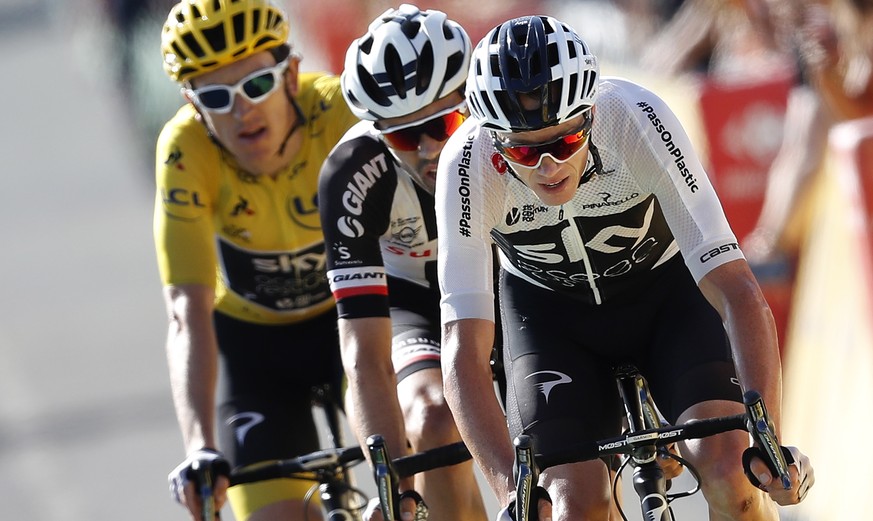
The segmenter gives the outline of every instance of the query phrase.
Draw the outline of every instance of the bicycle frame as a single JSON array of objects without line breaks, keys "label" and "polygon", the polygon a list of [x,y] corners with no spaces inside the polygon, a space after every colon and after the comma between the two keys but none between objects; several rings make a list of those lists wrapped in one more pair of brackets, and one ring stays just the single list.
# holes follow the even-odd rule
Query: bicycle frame
[{"label": "bicycle frame", "polygon": [[[649,390],[647,382],[636,367],[628,365],[616,368],[615,377],[627,417],[628,429],[623,435],[594,442],[587,442],[547,454],[534,454],[533,441],[529,435],[520,435],[515,439],[516,453],[517,504],[516,521],[528,521],[529,514],[537,505],[531,505],[530,491],[536,484],[540,470],[557,465],[591,460],[613,455],[624,455],[634,462],[633,485],[640,502],[643,519],[650,521],[676,521],[669,503],[672,499],[697,493],[699,487],[689,492],[667,495],[665,474],[657,460],[658,449],[678,441],[702,438],[734,430],[744,430],[750,433],[758,445],[764,449],[768,465],[785,483],[788,478],[787,468],[760,395],[754,391],[745,392],[744,399],[747,413],[738,415],[691,421],[681,425],[669,425],[660,414]],[[699,481],[696,471],[685,460],[680,460]]]}]

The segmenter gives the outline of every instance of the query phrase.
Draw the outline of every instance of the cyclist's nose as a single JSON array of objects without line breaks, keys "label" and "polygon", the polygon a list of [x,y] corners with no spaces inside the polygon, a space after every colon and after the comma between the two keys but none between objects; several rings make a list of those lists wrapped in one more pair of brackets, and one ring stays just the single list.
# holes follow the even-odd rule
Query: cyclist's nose
[{"label": "cyclist's nose", "polygon": [[438,157],[442,150],[445,144],[445,141],[439,141],[424,133],[420,138],[418,146],[418,153],[421,158],[428,159],[434,159]]},{"label": "cyclist's nose", "polygon": [[536,169],[536,174],[545,177],[549,177],[552,175],[560,168],[561,164],[556,161],[548,152],[542,155],[540,164]]}]

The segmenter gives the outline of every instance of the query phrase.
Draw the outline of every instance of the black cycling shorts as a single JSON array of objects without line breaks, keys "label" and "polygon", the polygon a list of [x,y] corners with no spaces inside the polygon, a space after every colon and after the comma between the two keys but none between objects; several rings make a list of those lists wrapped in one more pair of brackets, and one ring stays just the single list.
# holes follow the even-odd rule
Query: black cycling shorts
[{"label": "black cycling shorts", "polygon": [[333,402],[341,407],[342,368],[339,350],[336,312],[332,310],[313,319],[289,325],[264,325],[245,322],[214,312],[214,322],[220,350],[220,383],[218,395],[218,422],[220,447],[234,466],[268,460],[289,458],[321,449],[312,411],[313,388],[328,384]]},{"label": "black cycling shorts", "polygon": [[392,327],[392,360],[398,383],[410,375],[423,369],[440,367],[440,347],[441,343],[439,305],[440,294],[436,286],[427,288],[405,279],[389,276],[390,315]]},{"label": "black cycling shorts", "polygon": [[508,273],[502,273],[500,292],[504,337],[504,362],[508,379],[507,416],[511,435],[531,434],[540,447],[556,448],[583,441],[593,441],[620,434],[624,414],[613,373],[614,366],[629,363],[636,365],[649,383],[655,402],[668,421],[675,422],[678,416],[690,406],[703,401],[721,399],[742,402],[727,336],[719,316],[702,295],[679,255],[660,268],[657,279],[633,298],[592,306],[558,293],[538,287]]}]

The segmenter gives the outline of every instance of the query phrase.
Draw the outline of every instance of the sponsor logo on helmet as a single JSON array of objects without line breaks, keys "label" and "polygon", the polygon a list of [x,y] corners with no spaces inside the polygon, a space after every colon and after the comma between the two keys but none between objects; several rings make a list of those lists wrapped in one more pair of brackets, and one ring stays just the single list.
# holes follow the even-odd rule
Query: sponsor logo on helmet
[{"label": "sponsor logo on helmet", "polygon": [[671,132],[667,129],[649,104],[645,101],[637,102],[637,105],[647,116],[653,127],[659,135],[661,140],[669,153],[673,158],[675,164],[686,185],[689,189],[691,193],[696,193],[699,188],[695,175],[689,169],[682,151],[677,144],[673,141]]}]

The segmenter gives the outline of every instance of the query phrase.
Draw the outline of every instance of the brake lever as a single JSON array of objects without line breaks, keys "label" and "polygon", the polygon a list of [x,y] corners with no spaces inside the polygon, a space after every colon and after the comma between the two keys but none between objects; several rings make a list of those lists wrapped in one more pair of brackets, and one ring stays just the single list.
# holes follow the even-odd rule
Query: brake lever
[{"label": "brake lever", "polygon": [[771,472],[781,480],[784,489],[791,489],[791,481],[788,471],[788,458],[793,459],[787,450],[780,446],[777,438],[774,432],[774,428],[761,395],[755,391],[748,391],[743,395],[747,413],[747,429],[758,447],[765,456],[764,460]]}]

